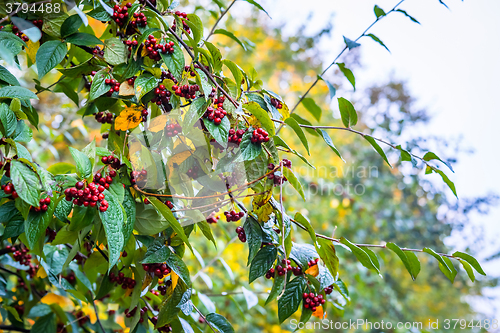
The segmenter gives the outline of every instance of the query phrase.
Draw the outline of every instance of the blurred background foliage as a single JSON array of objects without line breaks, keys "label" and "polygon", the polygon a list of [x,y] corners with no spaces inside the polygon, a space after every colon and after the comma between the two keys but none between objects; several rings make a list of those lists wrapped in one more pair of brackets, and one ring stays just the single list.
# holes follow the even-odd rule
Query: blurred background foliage
[{"label": "blurred background foliage", "polygon": [[[303,202],[289,186],[285,203],[289,212],[298,211],[307,214],[317,232],[327,235],[343,236],[359,243],[393,242],[402,247],[416,248],[431,247],[440,252],[450,252],[442,241],[454,231],[459,231],[467,223],[469,214],[474,211],[485,212],[493,197],[462,198],[460,205],[453,205],[441,188],[405,164],[391,170],[368,143],[349,132],[329,132],[334,143],[345,159],[345,163],[324,145],[321,138],[308,133],[312,157],[305,156],[317,169],[312,168],[293,155],[289,156],[308,190],[307,201]],[[341,261],[340,276],[349,289],[350,302],[346,303],[340,295],[332,294],[337,306],[328,306],[327,320],[365,319],[372,321],[413,322],[452,318],[481,318],[467,302],[471,297],[482,297],[481,289],[498,285],[498,280],[486,277],[472,285],[462,270],[452,286],[439,271],[437,263],[428,261],[426,255],[418,254],[423,266],[417,280],[413,281],[398,258],[390,251],[378,250],[382,266],[381,277],[363,267],[353,256],[341,247],[337,247]],[[293,105],[326,63],[317,47],[322,35],[336,33],[327,21],[323,30],[313,35],[305,35],[300,27],[293,36],[283,36],[281,28],[269,27],[267,16],[251,9],[231,12],[218,26],[232,32],[246,45],[246,50],[226,36],[214,35],[211,41],[226,51],[226,55],[249,73],[252,65],[262,78],[262,86],[283,96],[289,107]],[[214,305],[232,324],[238,332],[290,332],[289,321],[280,326],[277,321],[277,303],[264,304],[272,283],[262,278],[248,286],[245,245],[234,240],[236,226],[221,221],[212,225],[218,244],[217,249],[200,235],[192,241],[198,254],[188,263],[195,279],[193,286],[199,294],[192,299],[209,312]],[[414,101],[404,83],[388,79],[385,85],[376,85],[365,91],[357,91],[351,96],[361,117],[358,128],[399,144],[408,141],[408,148],[415,149],[437,146],[439,155],[447,155],[450,163],[465,155],[457,143],[447,142],[441,138],[423,138],[406,133],[413,125],[429,121],[430,115],[414,106]],[[67,146],[82,148],[95,137],[99,146],[101,125],[91,117],[82,118],[77,112],[80,107],[63,94],[41,93],[36,105],[40,118],[40,126],[29,146],[35,160],[46,167],[56,162],[64,162],[72,159]],[[327,85],[320,82],[310,94],[323,110],[323,124],[342,125],[331,109]],[[213,16],[203,17],[206,11],[195,11],[203,19],[206,29],[213,25],[218,15],[217,6],[209,1],[182,1],[185,12],[199,8],[213,8]],[[333,70],[325,76],[337,89],[337,96],[352,95],[350,84],[341,74]],[[299,141],[286,128],[280,135],[295,149],[306,155]],[[343,59],[355,73],[360,66],[355,50]],[[294,243],[307,242],[308,237],[301,229],[294,231]],[[36,77],[33,70],[15,73],[26,83]],[[46,87],[61,75],[54,71],[43,79],[41,85]],[[482,237],[478,231],[465,237],[471,246]],[[303,107],[299,107],[297,114],[309,121],[314,120]],[[103,27],[100,22],[91,19],[91,29],[102,32]],[[78,82],[62,82],[73,87]],[[300,313],[292,318],[299,319]]]}]

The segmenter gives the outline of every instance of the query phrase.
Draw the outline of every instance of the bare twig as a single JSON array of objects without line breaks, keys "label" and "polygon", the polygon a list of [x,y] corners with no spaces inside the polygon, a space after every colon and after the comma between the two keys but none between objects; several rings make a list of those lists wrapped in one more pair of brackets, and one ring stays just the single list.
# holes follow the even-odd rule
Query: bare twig
[{"label": "bare twig", "polygon": [[222,19],[228,12],[231,7],[235,4],[236,0],[233,0],[228,6],[221,14],[216,21],[206,39],[207,40],[213,35],[216,28],[219,23]]}]

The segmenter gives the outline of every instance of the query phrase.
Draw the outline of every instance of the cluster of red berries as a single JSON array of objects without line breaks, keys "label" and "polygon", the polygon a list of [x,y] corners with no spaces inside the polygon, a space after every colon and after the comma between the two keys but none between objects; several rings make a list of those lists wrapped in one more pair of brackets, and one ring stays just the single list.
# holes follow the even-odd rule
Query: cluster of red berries
[{"label": "cluster of red berries", "polygon": [[134,76],[132,77],[128,79],[127,78],[127,82],[130,86],[134,86],[136,78],[138,77]]},{"label": "cluster of red berries", "polygon": [[[9,183],[2,185],[1,188],[4,192],[4,193],[9,195],[10,194],[14,200],[15,199],[18,198],[18,195],[14,188],[14,186],[12,183]],[[7,176],[7,173],[6,174]]]},{"label": "cluster of red berries", "polygon": [[104,50],[103,50],[98,46],[97,46],[93,48],[92,53],[95,55],[99,55],[97,56],[103,57],[104,55]]},{"label": "cluster of red berries", "polygon": [[215,216],[215,212],[211,212],[209,216],[206,219],[207,222],[211,224],[216,224],[217,222],[220,218],[220,216]]},{"label": "cluster of red berries", "polygon": [[164,84],[159,84],[154,90],[155,97],[153,97],[151,101],[156,104],[159,105],[164,104],[168,104],[170,101],[170,97],[172,93],[168,90],[167,89]]},{"label": "cluster of red berries", "polygon": [[[187,15],[187,13],[177,11],[176,10],[175,15],[180,17],[183,24],[183,30],[185,30],[189,35],[190,31],[190,28],[185,21],[188,20]],[[176,20],[174,20],[172,27],[173,30],[177,29],[176,28]]]},{"label": "cluster of red berries", "polygon": [[109,278],[111,282],[116,283],[119,285],[121,285],[122,289],[132,289],[136,286],[136,282],[133,278],[125,277],[123,272],[121,272],[116,275],[116,274],[112,272],[109,274]]},{"label": "cluster of red berries", "polygon": [[27,291],[28,289],[25,282],[24,281],[21,277],[18,277],[17,283],[17,287],[20,288],[21,288]]},{"label": "cluster of red berries", "polygon": [[[119,169],[122,165],[120,160],[112,155],[108,155],[110,156],[104,156],[101,158],[101,162],[106,165],[110,165],[111,167],[115,169]],[[109,171],[109,175],[112,179],[113,178],[116,176],[116,172],[114,170],[110,170],[112,171]],[[97,173],[96,176],[98,175]]]},{"label": "cluster of red berries", "polygon": [[173,41],[167,42],[166,41],[164,45],[159,44],[157,40],[153,35],[149,35],[146,41],[145,42],[144,46],[147,52],[148,57],[153,60],[157,61],[161,60],[161,56],[160,53],[167,54],[165,53],[172,54],[174,51],[174,47],[175,43]]},{"label": "cluster of red berries", "polygon": [[11,245],[7,246],[6,245],[6,249],[11,251],[13,253],[13,257],[14,261],[18,262],[22,265],[26,266],[30,266],[32,256],[28,253],[28,249],[26,248],[20,248],[18,249],[14,246],[9,246]]},{"label": "cluster of red berries", "polygon": [[170,71],[162,71],[161,78],[162,81],[166,79],[172,80],[176,85],[178,82],[177,80]]},{"label": "cluster of red berries", "polygon": [[246,243],[246,235],[244,230],[243,227],[240,226],[236,228],[236,231],[238,235],[239,240],[244,243],[245,241]]},{"label": "cluster of red berries", "polygon": [[116,81],[118,80],[112,79],[105,79],[105,84],[112,87],[110,89],[107,93],[107,96],[111,96],[113,93],[114,92],[119,92],[120,88],[120,83]]},{"label": "cluster of red berries", "polygon": [[312,259],[308,262],[308,266],[311,267],[317,265],[319,261],[319,258],[315,258],[317,259]]},{"label": "cluster of red berries", "polygon": [[199,166],[195,164],[191,168],[186,171],[186,175],[191,178],[194,179],[199,177],[199,174],[201,170]]},{"label": "cluster of red berries", "polygon": [[176,123],[172,123],[165,126],[165,135],[168,137],[173,137],[177,135],[182,132],[182,128],[180,124]]},{"label": "cluster of red berries", "polygon": [[[131,310],[125,309],[125,316],[128,318],[130,318],[134,316],[138,309],[137,305],[136,307],[135,307]],[[139,323],[143,323],[144,321],[143,315],[147,314],[148,310],[146,306],[144,306],[144,307],[140,309],[140,316]]]},{"label": "cluster of red berries", "polygon": [[187,99],[192,99],[196,98],[196,94],[200,89],[200,88],[197,84],[191,85],[187,84],[185,85],[180,86],[174,85],[173,84],[172,89],[177,96],[186,98]]},{"label": "cluster of red berries", "polygon": [[126,40],[122,42],[127,46],[128,46],[128,51],[132,51],[132,47],[136,47],[138,44],[139,43],[135,40]]},{"label": "cluster of red berries", "polygon": [[[158,291],[159,291],[161,295],[165,296],[167,292],[167,289],[171,286],[172,282],[173,281],[169,280],[165,282],[165,285],[162,285],[158,286]],[[163,281],[160,281],[157,283],[162,284],[163,284]]]},{"label": "cluster of red berries", "polygon": [[[279,186],[283,184],[286,180],[287,182],[287,178],[284,176],[274,175],[276,174],[272,173],[268,175],[267,176],[268,179],[273,179],[274,183],[275,186]],[[291,161],[284,159],[282,162],[284,167],[290,168],[291,166]],[[268,170],[273,170],[275,169],[275,165],[272,163],[268,164]]]},{"label": "cluster of red berries", "polygon": [[133,14],[133,17],[130,22],[130,25],[135,28],[138,27],[145,27],[147,24],[147,18],[146,18],[144,13],[140,12],[137,12]]},{"label": "cluster of red berries", "polygon": [[26,42],[30,39],[29,38],[21,32],[17,26],[13,25],[12,27],[12,31],[16,36],[20,38],[25,42]]},{"label": "cluster of red berries", "polygon": [[261,143],[268,142],[270,138],[269,137],[268,133],[262,128],[258,128],[253,131],[251,141],[254,144],[260,145]]},{"label": "cluster of red berries", "polygon": [[147,109],[143,109],[141,112],[141,116],[142,122],[146,122],[147,121],[147,117],[149,113]]},{"label": "cluster of red berries", "polygon": [[171,269],[164,263],[152,263],[150,264],[144,264],[142,265],[144,270],[148,272],[152,273],[160,279],[167,275],[171,272]]},{"label": "cluster of red berries", "polygon": [[147,177],[147,170],[144,170],[144,169],[140,171],[132,171],[131,174],[131,184],[133,185],[137,184],[141,186],[141,185],[145,184]]},{"label": "cluster of red berries", "polygon": [[218,107],[214,111],[214,107],[209,106],[205,112],[204,117],[203,115],[204,118],[214,122],[215,125],[219,125],[224,117],[225,117],[227,113],[222,107]]},{"label": "cluster of red berries", "polygon": [[21,316],[23,316],[25,310],[24,305],[16,304],[12,307],[18,312],[18,314]]},{"label": "cluster of red berries", "polygon": [[334,288],[333,285],[331,285],[327,287],[324,290],[326,295],[330,295],[333,291]]},{"label": "cluster of red berries", "polygon": [[242,212],[237,213],[237,212],[233,210],[229,212],[224,212],[224,214],[226,218],[227,222],[233,222],[240,220],[245,214],[246,213]]},{"label": "cluster of red berries", "polygon": [[127,3],[121,7],[117,4],[113,7],[114,12],[113,10],[112,18],[116,23],[119,26],[124,26],[126,23],[128,19],[129,14],[128,13],[128,9],[132,6],[131,2]]},{"label": "cluster of red berries", "polygon": [[279,99],[271,98],[271,103],[274,107],[278,109],[282,109],[283,105],[282,105],[281,101],[277,100]]},{"label": "cluster of red berries", "polygon": [[[156,329],[161,333],[168,332],[172,332],[172,327],[170,325],[166,325],[158,328]],[[155,316],[151,318],[151,322],[155,325],[157,324],[158,318],[159,317]]]},{"label": "cluster of red berries", "polygon": [[236,130],[234,129],[230,129],[229,132],[229,143],[233,143],[238,146],[241,142],[242,141],[242,137],[246,131],[246,129],[240,129]]},{"label": "cluster of red berries", "polygon": [[45,234],[48,238],[48,241],[49,243],[53,241],[57,235],[57,231],[55,230],[50,229],[52,228],[47,228]]},{"label": "cluster of red berries", "polygon": [[287,271],[292,270],[293,272],[293,268],[290,264],[292,263],[291,262],[290,260],[283,259],[281,263],[282,264],[277,265],[276,268],[272,268],[266,273],[265,277],[268,279],[274,278],[276,273],[280,276],[284,276],[285,275]]},{"label": "cluster of red berries", "polygon": [[[112,124],[113,122],[114,115],[112,113],[98,112],[97,112],[94,117],[95,117],[96,121],[103,124],[107,123]],[[113,87],[112,89],[114,90]]]},{"label": "cluster of red berries", "polygon": [[[109,183],[107,183],[106,178],[101,178],[99,173],[93,177],[99,175],[99,180],[103,179],[105,184],[101,184],[99,185],[92,181],[86,188],[84,182],[80,181],[75,184],[75,187],[69,188],[64,191],[65,196],[67,201],[73,201],[74,205],[89,207],[96,207],[97,203],[99,203],[99,210],[104,213],[108,208],[109,204],[105,199],[105,195],[102,193],[105,188],[109,188]],[[112,180],[110,176],[108,177]]]},{"label": "cluster of red berries", "polygon": [[319,306],[325,303],[325,300],[322,294],[317,295],[317,294],[311,292],[309,293],[303,293],[304,308],[309,309],[310,309],[314,312],[318,306]]},{"label": "cluster of red berries", "polygon": [[296,276],[302,275],[303,274],[302,269],[300,266],[294,267],[292,265],[291,269],[292,273]]},{"label": "cluster of red berries", "polygon": [[31,22],[41,30],[43,26],[43,20],[41,19],[37,20],[34,20]]}]

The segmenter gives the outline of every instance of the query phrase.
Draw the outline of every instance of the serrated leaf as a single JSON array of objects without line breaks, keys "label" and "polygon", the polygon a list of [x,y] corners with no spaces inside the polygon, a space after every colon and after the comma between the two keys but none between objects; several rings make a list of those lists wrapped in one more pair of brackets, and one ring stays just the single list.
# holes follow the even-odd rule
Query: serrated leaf
[{"label": "serrated leaf", "polygon": [[40,185],[40,181],[37,175],[34,171],[24,164],[15,160],[11,160],[11,179],[17,193],[22,200],[31,205],[37,207],[39,206]]},{"label": "serrated leaf", "polygon": [[[87,46],[104,45],[104,44],[101,40],[94,36],[90,34],[86,33],[75,33],[71,35],[70,35],[65,38],[66,42],[76,45],[83,46]],[[119,59],[117,57],[114,62],[116,63]],[[109,53],[108,55],[108,59],[110,57]]]},{"label": "serrated leaf", "polygon": [[222,55],[220,51],[216,46],[211,43],[207,41],[205,41],[205,45],[209,51],[213,60],[214,70],[215,73],[220,73],[222,69]]},{"label": "serrated leaf", "polygon": [[68,147],[76,163],[76,166],[78,174],[83,178],[87,178],[91,176],[92,174],[92,164],[89,158],[83,153],[72,147]]},{"label": "serrated leaf", "polygon": [[166,39],[167,42],[174,42],[174,51],[172,54],[159,52],[165,64],[170,71],[177,80],[181,80],[183,69],[184,71],[185,62],[184,55],[181,46],[174,40],[170,39]]},{"label": "serrated leaf", "polygon": [[89,100],[91,101],[99,97],[108,92],[110,87],[104,83],[106,79],[110,79],[112,78],[110,74],[109,73],[107,68],[103,68],[95,74],[91,87],[89,96]]},{"label": "serrated leaf", "polygon": [[9,137],[13,134],[16,129],[17,125],[17,119],[15,113],[11,110],[7,104],[3,103],[1,104],[0,105],[0,120],[2,127],[2,132],[4,137]]},{"label": "serrated leaf", "polygon": [[61,26],[61,37],[66,37],[73,34],[77,32],[83,23],[82,18],[78,15],[76,14],[69,17],[65,20]]},{"label": "serrated leaf", "polygon": [[247,241],[249,248],[249,252],[247,265],[249,265],[252,261],[259,250],[262,244],[262,229],[259,223],[252,217],[248,216],[243,226],[246,235]]},{"label": "serrated leaf", "polygon": [[7,86],[0,89],[0,98],[17,98],[24,101],[28,101],[31,99],[37,99],[38,101],[38,97],[32,92],[26,88],[17,86]]},{"label": "serrated leaf", "polygon": [[38,72],[38,78],[40,79],[44,76],[51,70],[54,68],[63,60],[67,53],[67,44],[63,43],[58,40],[51,40],[53,41],[48,41],[42,44],[38,50],[36,56],[36,64]]},{"label": "serrated leaf", "polygon": [[441,256],[433,250],[429,248],[424,248],[423,251],[429,254],[435,258],[438,262],[440,264],[440,268],[441,270],[449,280],[453,282],[452,271],[452,270]]},{"label": "serrated leaf", "polygon": [[301,277],[297,277],[287,284],[283,295],[278,301],[278,312],[279,322],[282,323],[289,317],[298,310],[298,308],[302,299],[302,293],[307,283],[307,280]]},{"label": "serrated leaf", "polygon": [[11,85],[18,86],[20,86],[20,84],[16,77],[9,72],[5,67],[1,66],[0,67],[0,80],[5,82]]},{"label": "serrated leaf", "polygon": [[251,140],[253,129],[251,128],[243,135],[241,144],[240,145],[240,154],[238,158],[235,162],[242,161],[251,161],[255,159],[261,154],[262,150],[261,144],[255,144],[251,142]]},{"label": "serrated leaf", "polygon": [[459,261],[463,267],[470,279],[473,283],[475,281],[475,277],[474,273],[470,264],[464,260],[459,260]]},{"label": "serrated leaf", "polygon": [[188,14],[187,16],[188,20],[187,21],[191,29],[195,43],[198,44],[201,40],[203,36],[203,24],[200,18],[195,14]]},{"label": "serrated leaf", "polygon": [[309,146],[307,138],[302,130],[302,129],[299,124],[294,118],[290,117],[286,119],[285,120],[285,124],[289,126],[296,134],[307,151],[310,156],[310,154]]},{"label": "serrated leaf", "polygon": [[389,162],[383,150],[380,146],[375,140],[374,138],[368,135],[364,135],[363,137],[365,138],[386,162],[392,169],[392,165]]},{"label": "serrated leaf", "polygon": [[121,40],[122,39],[113,37],[104,41],[105,48],[104,49],[104,60],[111,65],[118,65],[122,63],[127,63],[127,56],[128,52],[127,47]]},{"label": "serrated leaf", "polygon": [[252,261],[249,270],[249,283],[251,283],[258,278],[266,274],[267,272],[272,266],[276,259],[277,253],[277,248],[273,246],[266,246],[261,248]]},{"label": "serrated leaf", "polygon": [[346,68],[344,63],[337,63],[338,66],[340,70],[349,81],[352,85],[355,91],[355,78],[351,70],[347,68]]},{"label": "serrated leaf", "polygon": [[296,221],[297,221],[303,225],[305,227],[309,234],[313,241],[315,247],[317,243],[317,238],[315,232],[308,219],[301,214],[302,213],[297,212],[294,217]]},{"label": "serrated leaf", "polygon": [[137,99],[139,100],[150,91],[157,87],[158,83],[158,80],[151,74],[146,72],[137,77],[134,83],[135,94]]},{"label": "serrated leaf", "polygon": [[335,248],[332,242],[328,240],[321,238],[317,238],[318,245],[317,249],[320,257],[323,261],[328,269],[328,270],[333,278],[337,277],[339,268],[339,260],[336,254]]},{"label": "serrated leaf", "polygon": [[377,5],[375,5],[374,8],[374,12],[376,16],[377,19],[386,15],[385,11]]},{"label": "serrated leaf", "polygon": [[107,190],[104,190],[105,199],[109,203],[108,209],[104,212],[98,211],[106,234],[109,256],[108,272],[110,271],[120,258],[121,252],[124,246],[123,225],[125,220],[124,211],[120,203],[112,193]]},{"label": "serrated leaf", "polygon": [[305,108],[310,112],[317,121],[319,121],[321,117],[322,111],[321,109],[312,98],[304,98],[301,103],[302,103]]},{"label": "serrated leaf", "polygon": [[434,153],[432,152],[428,152],[423,156],[423,160],[425,161],[438,160],[444,164],[453,172],[455,172],[454,171],[451,165],[440,158]]}]

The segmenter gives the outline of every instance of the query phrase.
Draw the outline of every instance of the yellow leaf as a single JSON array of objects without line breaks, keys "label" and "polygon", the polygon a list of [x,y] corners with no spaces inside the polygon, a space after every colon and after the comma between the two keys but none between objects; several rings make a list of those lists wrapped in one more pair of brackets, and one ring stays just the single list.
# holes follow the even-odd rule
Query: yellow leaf
[{"label": "yellow leaf", "polygon": [[142,120],[142,114],[141,116],[142,107],[136,106],[125,108],[115,120],[115,129],[123,131],[134,128],[138,126]]},{"label": "yellow leaf", "polygon": [[135,91],[134,86],[129,85],[127,81],[125,81],[121,83],[119,91],[119,95],[124,96],[126,96],[135,95]]},{"label": "yellow leaf", "polygon": [[319,274],[319,268],[317,264],[312,266],[305,271],[305,273],[310,275],[314,277],[318,276]]},{"label": "yellow leaf", "polygon": [[178,154],[176,154],[172,156],[168,159],[168,166],[170,171],[169,176],[169,178],[173,177],[173,173],[177,171],[174,168],[174,164],[180,165],[180,164],[192,155],[190,151],[186,150]]},{"label": "yellow leaf", "polygon": [[81,309],[84,314],[88,316],[92,324],[96,323],[97,318],[95,312],[94,308],[87,304],[84,304]]},{"label": "yellow leaf", "polygon": [[35,42],[33,42],[30,40],[29,39],[26,43],[28,47],[26,48],[26,52],[28,57],[33,64],[35,64],[36,60],[36,54],[40,46],[40,42],[39,41]]},{"label": "yellow leaf", "polygon": [[152,279],[151,275],[147,274],[146,275],[146,276],[143,282],[142,286],[142,290],[143,290],[148,287],[152,280]]},{"label": "yellow leaf", "polygon": [[46,272],[42,266],[41,265],[37,272],[37,275],[36,276],[43,279],[43,278],[47,277],[47,276]]},{"label": "yellow leaf", "polygon": [[166,124],[168,120],[168,118],[166,115],[163,115],[156,117],[151,120],[149,126],[148,130],[155,133],[160,131],[164,129]]},{"label": "yellow leaf", "polygon": [[290,117],[290,112],[288,107],[283,101],[282,104],[282,108],[278,110],[282,116],[284,120]]},{"label": "yellow leaf", "polygon": [[326,312],[323,311],[323,309],[322,305],[318,305],[320,306],[316,307],[316,311],[313,312],[312,316],[316,317],[320,319],[325,319],[326,317]]},{"label": "yellow leaf", "polygon": [[258,217],[258,221],[260,222],[264,222],[269,220],[269,215],[273,213],[273,208],[271,204],[269,202],[264,205],[260,207],[254,202],[253,203],[254,208],[254,212]]},{"label": "yellow leaf", "polygon": [[62,307],[68,307],[73,306],[73,302],[69,299],[65,297],[52,293],[47,293],[40,301],[40,302],[48,305],[53,304],[58,304]]},{"label": "yellow leaf", "polygon": [[171,272],[171,279],[172,283],[170,287],[169,288],[169,294],[173,293],[174,290],[178,282],[179,277],[175,272]]}]

